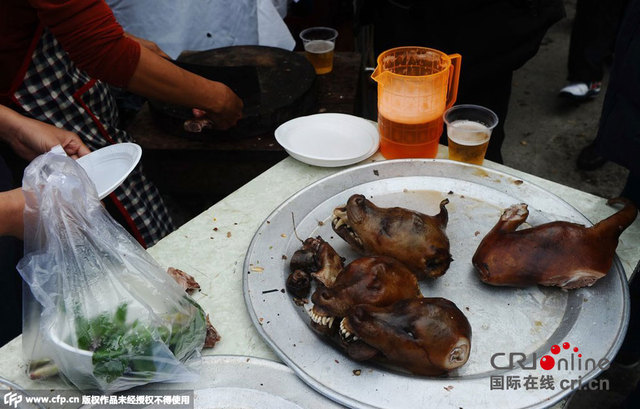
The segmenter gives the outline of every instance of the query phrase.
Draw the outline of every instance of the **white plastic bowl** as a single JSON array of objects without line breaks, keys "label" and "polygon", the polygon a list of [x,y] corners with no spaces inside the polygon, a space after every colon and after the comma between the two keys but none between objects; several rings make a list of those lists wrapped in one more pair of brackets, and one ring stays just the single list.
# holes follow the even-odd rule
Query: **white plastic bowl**
[{"label": "white plastic bowl", "polygon": [[378,130],[373,122],[353,115],[334,113],[322,113],[296,118],[283,124],[276,129],[274,134],[277,141],[293,158],[308,164],[324,167],[336,167],[349,165],[363,160],[374,154],[378,150],[379,140]]}]

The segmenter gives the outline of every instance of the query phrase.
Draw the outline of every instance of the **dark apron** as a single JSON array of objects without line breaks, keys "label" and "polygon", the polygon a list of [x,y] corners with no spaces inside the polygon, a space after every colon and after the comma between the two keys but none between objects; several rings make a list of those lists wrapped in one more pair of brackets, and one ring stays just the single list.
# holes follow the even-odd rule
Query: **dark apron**
[{"label": "dark apron", "polygon": [[[78,69],[51,32],[44,27],[37,30],[31,47],[30,58],[25,63],[9,93],[14,103],[22,109],[25,115],[76,133],[92,151],[105,146],[121,142],[134,142],[133,138],[126,132],[117,128],[118,112],[115,101],[106,84],[92,78],[84,72]],[[143,174],[140,164],[129,176],[108,198],[112,205],[108,204],[108,208],[117,209],[115,215],[144,247],[151,245],[173,230],[172,221],[157,189]]]},{"label": "dark apron", "polygon": [[[17,238],[2,236],[0,239],[0,296],[2,300],[0,304],[0,314],[3,318],[3,324],[0,330],[0,346],[5,344],[21,333],[21,278],[15,267],[17,263],[22,256],[22,244]],[[0,155],[0,192],[10,190],[13,186],[11,174],[2,157]]]}]

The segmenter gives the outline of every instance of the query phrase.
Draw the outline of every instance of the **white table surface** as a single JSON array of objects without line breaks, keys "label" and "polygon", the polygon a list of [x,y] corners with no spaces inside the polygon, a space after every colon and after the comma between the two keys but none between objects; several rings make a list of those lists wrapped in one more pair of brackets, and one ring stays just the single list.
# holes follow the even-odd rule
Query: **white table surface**
[{"label": "white table surface", "polygon": [[[288,157],[188,222],[147,251],[163,266],[179,268],[194,276],[203,290],[194,297],[210,315],[211,321],[223,339],[212,349],[204,350],[202,354],[231,355],[243,355],[264,358],[278,361],[277,356],[263,341],[254,327],[246,308],[243,294],[242,281],[244,257],[254,233],[271,212],[286,199],[301,189],[320,179],[345,168],[320,168],[304,164]],[[485,166],[514,176],[537,185],[555,194],[576,208],[590,220],[596,222],[616,211],[605,204],[605,199],[485,160]],[[38,382],[32,381],[25,375],[25,365],[22,360],[21,341],[20,336],[0,348],[0,376],[27,389],[59,388],[64,385],[60,380],[54,379]],[[620,237],[617,253],[628,276],[640,258],[640,220],[636,220]],[[441,146],[438,157],[446,158],[448,148]],[[383,159],[379,153],[362,163]]]}]

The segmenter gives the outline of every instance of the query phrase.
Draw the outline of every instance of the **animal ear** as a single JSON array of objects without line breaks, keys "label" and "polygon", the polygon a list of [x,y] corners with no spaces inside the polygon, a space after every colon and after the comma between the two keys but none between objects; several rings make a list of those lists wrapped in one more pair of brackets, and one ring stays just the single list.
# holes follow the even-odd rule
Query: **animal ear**
[{"label": "animal ear", "polygon": [[446,228],[446,227],[448,223],[448,212],[445,205],[449,204],[449,200],[450,199],[446,198],[439,203],[440,212],[434,217],[439,221],[441,228]]},{"label": "animal ear", "polygon": [[529,213],[527,204],[521,203],[519,204],[515,204],[504,210],[498,222],[494,228],[496,228],[500,231],[505,232],[510,232],[514,231],[527,220]]},{"label": "animal ear", "polygon": [[412,223],[415,230],[420,231],[424,230],[425,228],[425,223],[423,219],[417,214],[413,213],[412,216]]},{"label": "animal ear", "polygon": [[379,280],[377,276],[375,276],[375,278],[368,283],[367,284],[366,288],[369,290],[379,290],[382,288],[382,284],[380,280]]}]

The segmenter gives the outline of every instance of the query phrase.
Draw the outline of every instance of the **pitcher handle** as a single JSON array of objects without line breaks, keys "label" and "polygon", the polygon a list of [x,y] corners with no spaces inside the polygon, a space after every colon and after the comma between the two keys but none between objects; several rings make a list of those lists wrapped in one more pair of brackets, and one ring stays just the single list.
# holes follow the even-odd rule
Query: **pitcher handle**
[{"label": "pitcher handle", "polygon": [[451,65],[449,69],[449,77],[447,94],[446,105],[446,109],[450,108],[455,102],[457,98],[458,86],[461,64],[461,55],[456,53],[448,55],[451,61]]}]

